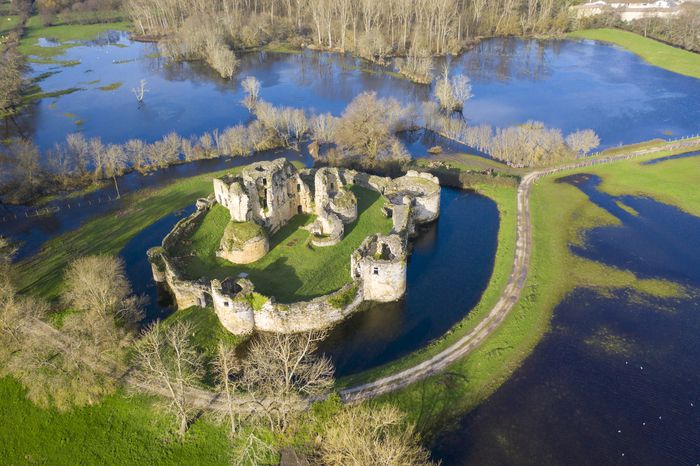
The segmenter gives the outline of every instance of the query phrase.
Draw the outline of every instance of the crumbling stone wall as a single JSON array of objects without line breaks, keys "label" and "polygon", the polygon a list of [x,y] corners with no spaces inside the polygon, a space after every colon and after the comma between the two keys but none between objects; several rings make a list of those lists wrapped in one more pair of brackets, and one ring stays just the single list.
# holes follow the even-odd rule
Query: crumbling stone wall
[{"label": "crumbling stone wall", "polygon": [[368,301],[387,302],[397,301],[402,298],[406,290],[406,251],[403,238],[395,233],[387,236],[375,235],[368,237],[356,251],[351,255],[351,272],[353,279],[361,282],[363,299]]},{"label": "crumbling stone wall", "polygon": [[[414,234],[417,225],[435,220],[440,213],[440,188],[437,178],[429,174],[412,171],[394,180],[344,169],[328,168],[298,172],[295,167],[282,159],[276,161],[253,164],[238,177],[227,176],[214,180],[214,198],[229,210],[233,222],[256,222],[272,233],[299,212],[317,214],[317,221],[307,227],[314,235],[312,242],[318,246],[334,245],[342,239],[345,224],[357,218],[357,199],[345,186],[352,184],[376,191],[388,199],[384,210],[392,217],[393,227],[390,236],[376,235],[368,237],[350,257],[352,283],[337,292],[310,301],[287,304],[276,303],[272,297],[256,304],[246,297],[253,293],[253,284],[245,279],[183,281],[175,264],[167,253],[199,225],[214,199],[200,199],[197,204],[198,211],[178,224],[164,240],[162,248],[153,248],[149,253],[154,279],[170,286],[179,307],[212,305],[223,326],[233,334],[246,335],[256,331],[291,333],[330,327],[350,315],[365,300],[385,302],[400,300],[406,292],[407,239]],[[250,259],[267,252],[267,247],[254,236],[251,244],[237,249],[244,257],[232,257],[233,261]]]}]

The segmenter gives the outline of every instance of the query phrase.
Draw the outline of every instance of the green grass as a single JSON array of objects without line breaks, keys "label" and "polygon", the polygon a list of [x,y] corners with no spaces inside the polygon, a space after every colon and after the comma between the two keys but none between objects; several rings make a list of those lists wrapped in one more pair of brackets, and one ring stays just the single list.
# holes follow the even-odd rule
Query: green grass
[{"label": "green grass", "polygon": [[[74,62],[63,61],[57,58],[62,55],[70,48],[80,45],[79,41],[86,41],[94,39],[101,34],[110,30],[126,30],[130,29],[130,24],[125,22],[90,24],[85,25],[73,24],[50,26],[46,27],[41,25],[38,17],[34,16],[28,20],[26,29],[18,50],[30,58],[31,62],[43,64],[56,64],[65,66]],[[51,47],[43,47],[37,44],[40,38],[45,38],[57,41],[58,45]]]},{"label": "green grass", "polygon": [[16,28],[19,23],[19,16],[0,16],[0,36],[1,36]]},{"label": "green grass", "polygon": [[186,278],[194,279],[204,277],[208,279],[235,276],[242,272],[248,273],[257,291],[267,296],[275,296],[280,302],[289,302],[307,299],[327,294],[340,288],[350,281],[350,255],[368,235],[376,233],[388,234],[391,229],[391,221],[381,212],[385,201],[378,193],[355,186],[351,188],[358,200],[358,221],[346,226],[344,239],[336,246],[317,248],[309,244],[310,232],[300,228],[313,220],[309,215],[297,215],[270,238],[270,252],[260,260],[248,265],[236,265],[215,256],[224,230],[230,219],[228,211],[220,206],[211,210],[191,238],[191,245],[187,246],[195,255],[183,259]]},{"label": "green grass", "polygon": [[131,464],[186,465],[230,465],[230,450],[225,429],[202,419],[195,422],[183,441],[178,440],[171,429],[175,424],[173,418],[152,407],[152,400],[144,396],[117,394],[106,398],[98,404],[65,412],[38,408],[26,399],[24,387],[12,378],[1,378],[0,383],[0,397],[2,404],[0,411],[0,457],[5,465],[47,464],[56,465],[100,464],[121,465]]},{"label": "green grass", "polygon": [[637,160],[617,163],[607,167],[600,167],[590,168],[587,172],[597,174],[604,178],[600,189],[612,195],[618,196],[626,194],[650,196],[662,202],[676,206],[693,215],[700,216],[700,161],[700,156],[668,160],[652,165],[642,165],[641,161],[673,154],[670,152],[662,152]]},{"label": "green grass", "polygon": [[[531,198],[532,221],[534,225],[533,248],[528,277],[522,297],[503,323],[479,348],[452,366],[442,374],[413,385],[399,392],[385,396],[383,400],[395,403],[411,414],[420,427],[427,432],[448,428],[448,423],[479,404],[502,384],[531,352],[548,329],[553,308],[572,290],[583,284],[601,293],[607,293],[615,289],[632,289],[642,294],[663,297],[680,296],[686,291],[681,287],[666,281],[640,279],[631,272],[610,267],[572,255],[568,245],[582,242],[582,232],[594,226],[619,224],[618,220],[589,201],[586,195],[573,186],[555,181],[569,172],[542,179],[534,186]],[[614,186],[623,189],[615,180],[620,173],[625,173],[634,162],[620,162],[596,169],[605,179],[609,190]],[[673,169],[651,169],[647,175],[651,179],[657,179]],[[635,184],[638,194],[643,193],[650,181],[639,178]],[[503,288],[492,279],[485,296]],[[589,168],[570,173],[595,171]],[[694,205],[700,209],[700,201],[693,200]],[[501,266],[501,274],[506,274],[506,266]],[[504,233],[499,233],[500,241]]]},{"label": "green grass", "polygon": [[166,327],[172,325],[176,322],[182,322],[190,324],[193,330],[191,337],[191,341],[209,360],[216,354],[217,346],[221,340],[233,345],[240,343],[240,339],[226,330],[221,324],[212,307],[210,308],[191,307],[179,310],[169,316],[164,322]]},{"label": "green grass", "polygon": [[115,82],[107,85],[98,87],[99,90],[104,91],[113,91],[119,89],[123,84],[123,82],[119,81],[120,82]]},{"label": "green grass", "polygon": [[569,37],[598,40],[616,44],[638,55],[650,64],[684,75],[700,79],[700,54],[687,51],[626,31],[615,29],[594,29],[571,32]]},{"label": "green grass", "polygon": [[143,190],[125,195],[122,199],[117,210],[90,221],[78,229],[59,236],[47,242],[38,254],[18,264],[16,268],[17,280],[23,292],[29,293],[49,299],[55,299],[60,295],[63,270],[70,261],[77,257],[94,254],[117,254],[126,243],[143,229],[164,216],[194,203],[198,198],[208,196],[212,191],[212,177],[238,172],[240,168],[233,168],[176,181],[158,190]]}]

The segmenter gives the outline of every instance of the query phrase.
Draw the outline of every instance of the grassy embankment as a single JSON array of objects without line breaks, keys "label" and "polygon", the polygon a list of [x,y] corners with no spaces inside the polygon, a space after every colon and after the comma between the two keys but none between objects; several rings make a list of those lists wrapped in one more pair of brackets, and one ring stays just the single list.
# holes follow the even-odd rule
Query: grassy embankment
[{"label": "grassy embankment", "polygon": [[110,396],[94,406],[78,408],[65,412],[38,408],[26,399],[23,387],[14,378],[0,378],[0,397],[2,404],[0,411],[0,455],[4,465],[38,464],[68,465],[83,464],[225,465],[230,464],[230,449],[225,429],[209,421],[199,420],[192,425],[185,441],[177,441],[173,431],[173,420],[158,409],[153,408],[153,400],[144,396],[126,395],[122,393]]},{"label": "grassy embankment", "polygon": [[626,31],[615,29],[593,29],[571,32],[568,37],[597,40],[612,43],[620,46],[638,55],[651,64],[677,73],[696,78],[700,78],[700,54],[698,54],[675,47]]},{"label": "grassy embankment", "polygon": [[[581,244],[583,231],[596,226],[618,224],[619,220],[590,202],[586,195],[571,185],[555,182],[559,177],[574,173],[595,173],[604,178],[603,189],[613,194],[638,194],[655,196],[696,213],[700,211],[700,197],[696,194],[688,196],[688,192],[700,182],[700,172],[697,168],[698,159],[689,158],[664,162],[658,165],[639,165],[640,159],[558,174],[541,180],[534,186],[531,198],[532,219],[534,227],[533,250],[528,278],[522,298],[501,326],[483,345],[442,374],[382,398],[397,404],[412,415],[425,432],[446,428],[449,422],[477,405],[499,387],[522,362],[548,329],[553,308],[573,289],[584,284],[602,293],[617,289],[632,289],[644,296],[678,296],[685,292],[681,287],[665,281],[639,279],[632,272],[614,268],[575,256],[569,250],[569,244]],[[669,152],[660,152],[644,159],[666,156]],[[492,291],[493,281],[486,292],[485,297]]]},{"label": "grassy embankment", "polygon": [[300,228],[312,221],[312,216],[300,215],[295,217],[270,238],[270,252],[260,260],[248,265],[236,265],[216,257],[223,231],[230,219],[228,210],[219,206],[208,213],[199,229],[193,234],[191,249],[195,255],[186,259],[186,274],[191,278],[224,278],[246,272],[254,283],[257,291],[267,296],[275,296],[281,303],[308,299],[329,293],[340,288],[350,281],[350,255],[368,235],[377,233],[388,234],[391,229],[391,221],[381,212],[385,201],[378,193],[355,186],[351,188],[358,200],[358,221],[346,226],[345,234],[339,245],[317,248],[309,245],[310,233]]},{"label": "grassy embankment", "polygon": [[[13,15],[11,16],[0,16],[0,36],[4,35],[15,28],[19,23],[19,16]],[[0,44],[1,42],[2,37],[0,37]]]}]

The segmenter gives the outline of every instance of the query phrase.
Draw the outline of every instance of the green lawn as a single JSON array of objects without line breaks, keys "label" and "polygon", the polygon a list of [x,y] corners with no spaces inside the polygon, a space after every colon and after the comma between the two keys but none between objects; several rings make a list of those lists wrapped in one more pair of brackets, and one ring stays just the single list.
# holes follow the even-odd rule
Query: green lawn
[{"label": "green lawn", "polygon": [[[22,53],[28,56],[30,61],[36,63],[50,64],[71,65],[76,63],[61,60],[57,58],[64,54],[67,49],[80,45],[79,41],[85,41],[94,39],[101,34],[110,30],[126,30],[130,29],[130,24],[125,22],[90,24],[83,25],[75,24],[58,25],[46,27],[42,26],[37,16],[33,16],[28,20],[26,29],[19,48]],[[50,39],[58,42],[56,46],[42,47],[37,43],[40,38]]]},{"label": "green lawn", "polygon": [[700,78],[700,54],[687,51],[626,31],[615,29],[594,29],[571,32],[569,37],[597,40],[616,44],[638,55],[651,64],[683,75]]},{"label": "green lawn", "polygon": [[175,423],[169,416],[152,407],[152,401],[145,396],[118,394],[108,397],[96,405],[74,409],[67,412],[38,408],[26,399],[24,387],[12,378],[0,378],[0,385],[0,456],[2,464],[10,466],[34,464],[57,465],[89,465],[98,464],[109,465],[146,464],[171,465],[230,465],[230,449],[225,429],[203,419],[196,421],[186,436],[185,441],[178,440],[172,430]]},{"label": "green lawn", "polygon": [[301,227],[311,222],[313,217],[306,215],[297,215],[270,238],[270,252],[257,262],[245,265],[236,265],[215,256],[224,230],[230,219],[228,210],[218,205],[209,212],[201,225],[195,232],[188,247],[194,252],[194,256],[184,259],[187,278],[194,279],[203,277],[223,279],[244,272],[248,273],[258,292],[268,296],[275,296],[280,302],[289,302],[307,299],[327,294],[340,288],[350,281],[350,255],[368,235],[377,233],[388,234],[391,230],[391,221],[383,213],[384,198],[374,191],[352,186],[352,190],[358,199],[358,221],[346,226],[344,238],[338,245],[320,248],[311,246],[308,242],[310,233]]},{"label": "green lawn", "polygon": [[[600,263],[583,259],[570,253],[569,244],[581,242],[581,232],[596,226],[618,224],[617,219],[588,201],[587,196],[569,184],[559,183],[555,180],[570,173],[562,173],[539,180],[534,187],[531,197],[532,220],[534,225],[533,250],[527,282],[520,300],[500,327],[475,351],[452,366],[442,374],[411,386],[399,392],[385,396],[383,400],[395,403],[411,414],[421,428],[427,432],[448,428],[448,423],[475,407],[506,381],[533,349],[548,329],[553,308],[573,289],[583,284],[604,293],[614,289],[633,289],[642,294],[665,297],[682,295],[685,290],[675,284],[659,280],[640,279],[631,272],[610,267]],[[595,172],[604,177],[604,189],[620,189],[623,193],[630,186],[618,180],[618,175],[626,172],[638,162],[629,161],[570,172]],[[659,180],[674,173],[674,169],[663,167],[664,163],[676,164],[681,161],[672,161],[639,169],[646,170],[646,178],[639,177],[632,185],[635,193],[655,194],[653,186],[661,185]],[[501,292],[493,280],[484,296],[492,296],[493,291]],[[696,196],[690,203],[700,210],[700,202]],[[509,272],[511,268],[501,265],[501,275]],[[679,178],[675,178],[679,185],[684,181]],[[377,374],[386,372],[380,369]]]},{"label": "green lawn", "polygon": [[143,229],[164,216],[194,203],[197,198],[205,197],[213,191],[212,178],[228,173],[236,173],[241,168],[233,168],[176,181],[162,188],[155,190],[143,190],[123,196],[116,211],[99,217],[88,222],[76,230],[66,233],[47,242],[39,253],[18,264],[16,268],[17,280],[22,292],[53,299],[60,295],[63,270],[70,261],[81,256],[96,254],[117,254],[126,243]]},{"label": "green lawn", "polygon": [[0,36],[1,36],[14,29],[19,23],[19,16],[0,16]]}]

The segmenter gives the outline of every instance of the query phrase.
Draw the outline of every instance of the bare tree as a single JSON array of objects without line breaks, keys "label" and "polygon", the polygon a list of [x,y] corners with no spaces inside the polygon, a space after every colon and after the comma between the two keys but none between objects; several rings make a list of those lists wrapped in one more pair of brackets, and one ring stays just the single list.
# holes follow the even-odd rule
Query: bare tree
[{"label": "bare tree", "polygon": [[435,95],[442,109],[448,112],[462,112],[465,102],[473,96],[471,84],[469,78],[461,73],[450,78],[448,65],[445,65],[441,77],[436,84]]},{"label": "bare tree", "polygon": [[158,321],[147,329],[136,347],[139,366],[145,383],[161,387],[166,391],[169,402],[168,407],[177,418],[179,426],[178,435],[182,437],[186,432],[195,410],[194,401],[190,394],[189,389],[195,386],[202,377],[202,356],[196,349],[189,339],[192,332],[191,326],[186,323],[179,322],[167,327]]},{"label": "bare tree", "polygon": [[600,145],[600,140],[597,134],[591,129],[578,131],[570,134],[566,137],[566,143],[572,151],[579,155],[587,155],[592,150],[596,148]]},{"label": "bare tree", "polygon": [[145,79],[141,79],[138,86],[134,88],[132,88],[132,92],[135,96],[140,106],[143,103],[145,95],[150,90],[146,88],[147,82]]},{"label": "bare tree", "polygon": [[320,444],[320,455],[323,464],[329,466],[399,465],[430,465],[429,452],[421,447],[412,425],[407,422],[403,413],[393,406],[387,405],[376,405],[361,404],[347,406],[326,425]]},{"label": "bare tree", "polygon": [[329,359],[316,354],[318,343],[326,337],[326,332],[314,331],[300,334],[276,334],[259,336],[250,345],[248,356],[243,362],[241,384],[249,394],[257,398],[262,413],[267,416],[271,427],[285,428],[291,416],[298,411],[306,398],[319,396],[327,391],[333,384],[333,367]]},{"label": "bare tree", "polygon": [[240,371],[240,362],[236,355],[235,348],[220,341],[217,349],[217,353],[213,363],[218,382],[217,387],[224,401],[223,407],[220,413],[229,426],[229,434],[232,439],[237,432],[239,421],[235,405],[234,393],[237,387],[237,383],[234,379]]},{"label": "bare tree", "polygon": [[249,111],[253,111],[258,101],[260,92],[261,86],[260,82],[253,76],[248,76],[242,80],[241,85],[244,90],[246,94],[242,102],[246,107]]}]

